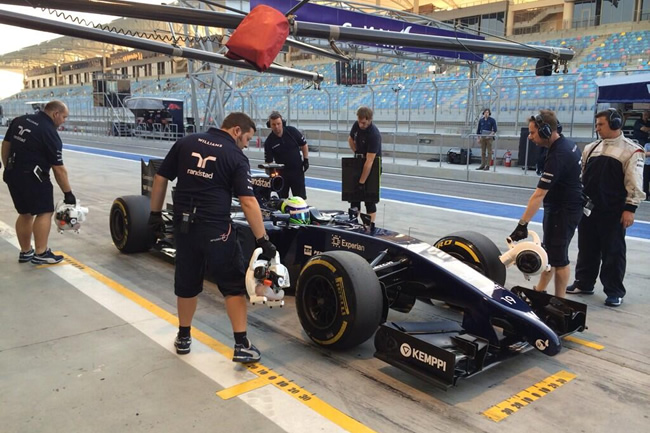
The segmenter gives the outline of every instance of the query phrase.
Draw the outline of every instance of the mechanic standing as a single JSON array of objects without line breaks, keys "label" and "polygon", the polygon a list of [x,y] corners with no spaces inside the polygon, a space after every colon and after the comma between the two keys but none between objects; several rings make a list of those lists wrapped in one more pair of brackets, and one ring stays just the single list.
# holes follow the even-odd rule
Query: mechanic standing
[{"label": "mechanic standing", "polygon": [[478,123],[477,130],[477,141],[479,142],[481,149],[481,164],[476,170],[489,170],[492,157],[492,146],[495,135],[497,131],[496,119],[492,118],[490,109],[486,109],[482,112],[482,116]]},{"label": "mechanic standing", "polygon": [[[365,192],[365,184],[370,174],[375,158],[381,158],[381,135],[378,129],[373,123],[373,111],[368,107],[362,106],[357,111],[357,120],[352,127],[348,139],[349,146],[354,153],[356,157],[360,157],[365,159],[357,187],[358,191]],[[365,202],[366,212],[370,215],[372,224],[374,223],[377,209],[376,202]],[[351,208],[360,209],[360,202],[351,202]],[[381,174],[381,164],[380,166],[380,176]]]},{"label": "mechanic standing", "polygon": [[232,193],[238,196],[244,213],[256,240],[257,246],[263,248],[263,255],[268,258],[275,257],[276,248],[269,240],[264,227],[260,207],[254,195],[251,182],[249,161],[242,151],[247,145],[256,130],[254,122],[245,113],[231,113],[224,119],[221,129],[211,128],[206,132],[189,135],[180,139],[173,145],[160,167],[154,179],[151,196],[151,213],[148,224],[157,235],[164,231],[165,224],[161,212],[167,189],[168,181],[177,179],[174,195],[173,222],[176,247],[175,288],[179,321],[179,331],[174,344],[178,354],[190,353],[192,320],[196,310],[199,293],[203,291],[203,281],[206,271],[211,275],[225,299],[226,310],[230,319],[235,341],[233,361],[245,363],[260,360],[260,351],[247,339],[247,304],[245,284],[245,265],[236,229],[231,223],[230,212]]},{"label": "mechanic standing", "polygon": [[640,202],[645,196],[642,190],[642,171],[644,163],[644,154],[642,148],[622,135],[623,118],[618,110],[611,108],[596,114],[595,128],[601,139],[586,146],[583,152],[582,165],[582,180],[585,193],[593,204],[593,209],[589,217],[583,217],[578,227],[578,254],[574,283],[567,288],[568,294],[593,294],[596,281],[600,270],[600,279],[607,297],[604,305],[614,307],[620,306],[626,293],[623,283],[626,266],[626,246],[625,239],[626,229],[634,223],[635,212]]},{"label": "mechanic standing", "polygon": [[[69,114],[67,106],[62,101],[54,100],[46,104],[43,110],[37,113],[20,116],[14,119],[8,129],[2,144],[2,161],[5,167],[3,178],[7,184],[15,207],[19,215],[16,221],[15,228],[20,246],[19,263],[31,262],[35,264],[55,264],[63,261],[63,255],[54,255],[48,245],[48,241],[54,209],[53,186],[50,180],[50,168],[58,185],[64,194],[64,203],[75,205],[76,199],[71,190],[67,170],[63,163],[62,154],[62,142],[56,129],[66,121]],[[31,244],[32,235],[34,239],[34,249]]]},{"label": "mechanic standing", "polygon": [[279,192],[280,198],[289,198],[289,188],[292,196],[297,196],[307,199],[304,173],[309,169],[308,150],[308,146],[305,137],[294,127],[286,125],[286,122],[278,111],[273,111],[269,117],[267,125],[272,131],[265,141],[264,146],[265,163],[275,162],[279,164],[284,164],[284,168],[281,172],[284,182],[283,188]]},{"label": "mechanic standing", "polygon": [[555,296],[564,297],[570,274],[570,262],[568,256],[568,249],[583,212],[582,197],[582,185],[580,180],[581,168],[581,153],[576,143],[566,138],[558,132],[558,122],[555,112],[541,109],[539,115],[529,118],[529,139],[537,145],[547,150],[541,177],[535,190],[529,199],[526,209],[517,226],[510,236],[513,241],[525,239],[528,235],[527,224],[532,219],[543,203],[544,208],[543,225],[543,246],[547,253],[551,270],[542,273],[535,290],[544,291],[554,275]]}]

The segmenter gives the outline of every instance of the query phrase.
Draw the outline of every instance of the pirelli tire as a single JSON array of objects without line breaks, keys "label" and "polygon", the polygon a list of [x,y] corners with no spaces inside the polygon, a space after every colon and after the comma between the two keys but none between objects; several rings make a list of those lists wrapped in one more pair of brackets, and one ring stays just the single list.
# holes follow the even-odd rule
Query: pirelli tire
[{"label": "pirelli tire", "polygon": [[357,346],[370,338],[383,320],[382,316],[384,299],[378,278],[367,261],[357,254],[345,251],[330,251],[310,259],[301,270],[296,289],[296,304],[299,320],[307,335],[318,345],[333,349],[342,350]]},{"label": "pirelli tire", "polygon": [[433,246],[460,260],[478,271],[498,284],[504,286],[506,278],[506,268],[499,259],[501,252],[491,239],[480,233],[469,231],[463,231],[450,234],[438,240]]},{"label": "pirelli tire", "polygon": [[109,218],[110,230],[112,239],[117,249],[123,253],[129,253],[146,252],[152,247],[155,241],[155,237],[148,225],[148,221],[150,210],[150,201],[149,197],[140,195],[130,195],[116,198],[111,207]]}]

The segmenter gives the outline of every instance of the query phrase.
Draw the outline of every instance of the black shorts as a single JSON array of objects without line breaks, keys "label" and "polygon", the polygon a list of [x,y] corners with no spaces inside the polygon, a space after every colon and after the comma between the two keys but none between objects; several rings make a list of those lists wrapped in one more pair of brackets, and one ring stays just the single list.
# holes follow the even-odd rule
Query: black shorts
[{"label": "black shorts", "polygon": [[245,280],[245,266],[235,227],[229,232],[229,226],[194,223],[190,227],[189,233],[185,234],[180,233],[179,226],[175,225],[174,235],[176,244],[175,291],[176,296],[183,298],[193,298],[203,291],[203,281],[206,274],[217,284],[220,291],[224,296],[239,295],[246,295]]},{"label": "black shorts", "polygon": [[48,176],[44,178],[42,182],[37,179],[32,170],[27,170],[16,168],[5,172],[4,179],[7,184],[11,196],[16,210],[20,214],[27,214],[36,215],[54,212],[53,190],[53,186]]},{"label": "black shorts", "polygon": [[[366,208],[366,212],[369,214],[376,213],[377,211],[377,203],[375,202],[364,202]],[[360,202],[354,202],[350,203],[351,207],[356,207],[360,212]]]},{"label": "black shorts", "polygon": [[555,267],[563,267],[569,265],[568,250],[571,241],[575,233],[576,228],[582,215],[582,207],[571,209],[544,209],[543,230],[543,246],[547,253],[550,266]]}]

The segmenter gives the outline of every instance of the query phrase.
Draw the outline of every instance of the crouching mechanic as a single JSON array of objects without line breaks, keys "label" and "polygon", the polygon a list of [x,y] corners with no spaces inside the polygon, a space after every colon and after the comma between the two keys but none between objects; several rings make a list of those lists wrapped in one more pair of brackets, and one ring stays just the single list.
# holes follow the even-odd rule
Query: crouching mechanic
[{"label": "crouching mechanic", "polygon": [[580,181],[581,165],[581,152],[576,144],[559,133],[558,128],[559,123],[554,112],[549,110],[540,110],[540,114],[529,119],[529,139],[538,146],[548,150],[543,167],[543,172],[536,188],[529,200],[525,211],[517,227],[509,237],[514,241],[525,239],[528,235],[527,225],[543,203],[544,207],[543,226],[543,246],[547,253],[551,271],[541,273],[539,284],[534,288],[539,291],[544,291],[554,274],[555,296],[565,297],[566,289],[570,275],[570,264],[568,256],[568,248],[582,214],[582,186]]},{"label": "crouching mechanic", "polygon": [[160,167],[154,179],[151,197],[151,213],[148,224],[156,234],[162,232],[164,227],[161,211],[166,194],[168,181],[177,179],[174,197],[174,234],[176,245],[175,292],[177,299],[179,330],[174,344],[178,354],[190,353],[192,320],[197,307],[198,295],[202,291],[204,275],[207,271],[217,284],[225,299],[226,308],[234,334],[235,343],[233,361],[245,363],[258,361],[261,356],[259,350],[247,339],[247,306],[245,282],[246,266],[239,242],[236,227],[231,223],[230,209],[233,192],[238,196],[244,213],[264,257],[269,258],[275,257],[276,248],[269,240],[264,227],[260,208],[252,189],[249,161],[242,151],[247,145],[256,130],[254,122],[244,113],[237,112],[227,115],[220,128],[210,128],[207,132],[197,133],[181,138],[173,145]]},{"label": "crouching mechanic", "polygon": [[[62,154],[62,142],[56,129],[65,122],[69,114],[67,106],[62,101],[54,100],[46,104],[42,111],[34,114],[19,116],[12,121],[3,140],[1,155],[5,170],[3,178],[7,184],[15,207],[19,215],[15,224],[16,233],[20,246],[19,263],[31,262],[39,265],[60,263],[64,256],[55,254],[47,247],[54,209],[53,190],[50,174],[50,168],[58,185],[64,194],[64,203],[72,205],[76,205],[76,199],[71,190],[67,170],[63,163]],[[31,245],[32,235],[34,239],[34,249]]]}]

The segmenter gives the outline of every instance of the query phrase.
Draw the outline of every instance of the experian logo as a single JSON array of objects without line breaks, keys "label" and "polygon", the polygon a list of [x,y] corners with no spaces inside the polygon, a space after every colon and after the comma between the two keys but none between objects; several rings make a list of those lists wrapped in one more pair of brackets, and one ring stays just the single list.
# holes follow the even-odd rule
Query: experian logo
[{"label": "experian logo", "polygon": [[408,343],[403,343],[400,347],[400,352],[403,357],[408,358],[413,358],[421,362],[429,365],[445,372],[446,370],[446,362],[432,355],[426,353],[420,350],[412,348]]},{"label": "experian logo", "polygon": [[362,252],[365,251],[365,246],[361,244],[357,243],[353,243],[346,240],[338,235],[333,235],[331,239],[331,245],[336,248],[344,248],[344,249],[360,251]]}]

